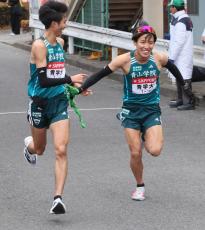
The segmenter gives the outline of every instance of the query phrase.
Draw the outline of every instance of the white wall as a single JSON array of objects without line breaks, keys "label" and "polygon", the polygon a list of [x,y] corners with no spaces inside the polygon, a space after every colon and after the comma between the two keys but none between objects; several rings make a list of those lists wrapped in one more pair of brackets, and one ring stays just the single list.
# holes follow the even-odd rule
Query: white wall
[{"label": "white wall", "polygon": [[163,38],[163,0],[143,0],[143,19],[147,21],[156,31],[157,35],[159,38]]},{"label": "white wall", "polygon": [[204,14],[205,8],[205,0],[199,0],[199,15],[190,15],[191,18],[193,23],[194,28],[193,30],[194,40],[194,44],[197,45],[202,45],[201,40],[201,35],[205,27],[205,12]]}]

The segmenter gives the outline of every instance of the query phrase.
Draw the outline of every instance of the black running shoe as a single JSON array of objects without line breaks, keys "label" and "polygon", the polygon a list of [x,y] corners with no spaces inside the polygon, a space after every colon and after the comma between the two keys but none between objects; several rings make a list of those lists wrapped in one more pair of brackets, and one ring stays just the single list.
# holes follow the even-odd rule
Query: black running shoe
[{"label": "black running shoe", "polygon": [[52,206],[50,210],[50,214],[65,214],[66,210],[65,204],[64,204],[60,198],[58,198],[54,200]]}]

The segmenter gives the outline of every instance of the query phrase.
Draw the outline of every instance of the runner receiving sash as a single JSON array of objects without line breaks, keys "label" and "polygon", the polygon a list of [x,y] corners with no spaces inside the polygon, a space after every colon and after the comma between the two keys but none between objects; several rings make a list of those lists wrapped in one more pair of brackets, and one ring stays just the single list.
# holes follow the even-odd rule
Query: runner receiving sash
[{"label": "runner receiving sash", "polygon": [[119,118],[124,129],[126,140],[130,150],[130,166],[136,181],[137,186],[131,196],[132,199],[140,201],[145,199],[145,188],[143,176],[142,145],[143,144],[147,152],[156,157],[160,155],[163,145],[163,135],[161,119],[161,110],[159,105],[160,101],[160,91],[159,78],[161,68],[165,67],[173,74],[180,83],[186,93],[194,100],[194,96],[185,83],[180,72],[177,68],[168,58],[166,54],[153,51],[154,46],[157,39],[156,33],[152,27],[147,25],[136,28],[133,32],[132,40],[133,40],[136,47],[136,50],[123,54],[117,57],[103,69],[89,77],[78,90],[81,93],[88,88],[104,77],[119,69],[123,70],[124,76],[124,92],[122,110],[117,116]]}]

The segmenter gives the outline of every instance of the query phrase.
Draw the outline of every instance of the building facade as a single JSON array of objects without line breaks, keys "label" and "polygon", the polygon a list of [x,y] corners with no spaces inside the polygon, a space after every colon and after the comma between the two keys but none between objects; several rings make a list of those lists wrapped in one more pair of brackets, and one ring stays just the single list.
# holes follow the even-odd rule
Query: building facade
[{"label": "building facade", "polygon": [[[157,34],[159,38],[165,38],[169,30],[169,10],[167,9],[167,5],[169,1],[170,0],[143,0],[143,19],[145,20],[156,29]],[[187,0],[185,1],[188,13],[190,16],[193,22],[194,28],[193,32],[194,36],[194,45],[202,45],[201,39],[201,35],[205,27],[205,13],[204,15],[205,7],[205,1],[203,0]]]},{"label": "building facade", "polygon": [[205,7],[205,1],[203,0],[193,0],[191,1],[190,2],[190,10],[189,14],[192,20],[194,27],[193,33],[194,37],[194,44],[197,45],[202,45],[201,38],[202,33],[205,28],[205,13],[204,15]]}]

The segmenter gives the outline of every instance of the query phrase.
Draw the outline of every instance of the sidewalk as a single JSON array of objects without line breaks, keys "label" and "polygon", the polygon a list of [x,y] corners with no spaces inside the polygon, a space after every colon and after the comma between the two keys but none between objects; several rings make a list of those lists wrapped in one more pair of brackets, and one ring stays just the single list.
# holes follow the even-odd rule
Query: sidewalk
[{"label": "sidewalk", "polygon": [[10,35],[11,30],[1,30],[0,28],[0,43],[2,43],[17,47],[18,48],[22,48],[22,49],[30,51],[31,47],[32,38],[32,34],[31,32],[23,33],[19,34],[21,35]]},{"label": "sidewalk", "polygon": [[[9,35],[10,31],[6,30],[0,30],[0,43],[8,44],[9,45],[22,49],[30,51],[31,47],[32,37],[32,33],[30,32],[20,34],[15,36]],[[108,61],[90,60],[85,56],[84,56],[76,54],[75,55],[71,55],[67,58],[67,62],[71,65],[79,67],[83,69],[85,69],[91,72],[95,72],[99,70],[108,63]],[[176,86],[172,84],[170,79],[168,77],[166,71],[162,70],[160,79],[161,89],[161,94],[165,96],[167,96],[171,98],[174,98],[176,94]],[[192,83],[193,89],[193,91],[198,99],[199,105],[201,106],[205,106],[205,81],[203,82]],[[121,81],[123,80],[122,75],[120,72],[113,73],[115,74],[110,75],[111,78],[116,80]]]}]

